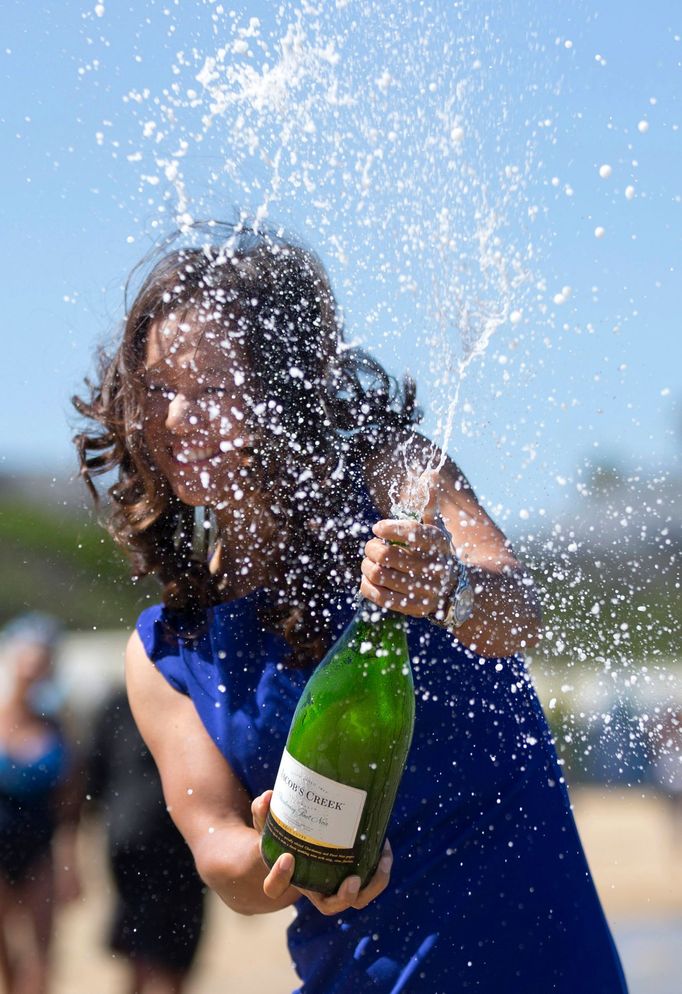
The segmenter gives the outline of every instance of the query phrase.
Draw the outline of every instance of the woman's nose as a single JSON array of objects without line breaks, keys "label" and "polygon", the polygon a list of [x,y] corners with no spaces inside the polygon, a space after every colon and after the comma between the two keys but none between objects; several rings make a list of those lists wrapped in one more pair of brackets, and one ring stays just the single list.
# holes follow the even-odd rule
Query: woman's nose
[{"label": "woman's nose", "polygon": [[176,431],[185,427],[190,428],[196,425],[198,421],[196,412],[192,412],[192,405],[189,399],[183,393],[176,393],[169,402],[166,417],[166,428]]}]

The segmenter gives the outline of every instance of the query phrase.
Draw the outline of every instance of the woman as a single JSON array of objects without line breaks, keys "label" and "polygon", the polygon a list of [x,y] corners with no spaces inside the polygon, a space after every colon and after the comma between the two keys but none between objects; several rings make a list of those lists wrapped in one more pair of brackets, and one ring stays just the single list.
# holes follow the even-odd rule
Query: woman
[{"label": "woman", "polygon": [[6,994],[45,994],[49,987],[51,946],[55,901],[77,898],[80,890],[75,867],[75,837],[78,809],[76,783],[69,776],[73,763],[65,738],[54,712],[55,698],[52,669],[59,628],[51,617],[34,612],[15,619],[2,632],[8,690],[0,708],[0,970]]},{"label": "woman", "polygon": [[[119,348],[103,365],[89,400],[75,403],[95,425],[77,438],[83,474],[94,495],[93,474],[114,471],[109,530],[131,556],[136,574],[154,573],[163,583],[163,605],[143,611],[126,652],[128,693],[136,720],[158,764],[171,814],[190,846],[202,878],[236,911],[254,915],[297,904],[288,943],[306,994],[374,991],[450,994],[462,991],[623,992],[624,979],[583,855],[544,718],[517,652],[538,640],[538,608],[531,584],[505,538],[478,503],[465,477],[449,458],[432,474],[430,503],[424,524],[392,519],[392,502],[407,495],[414,465],[425,467],[435,451],[415,432],[414,387],[407,381],[401,392],[371,358],[345,344],[328,278],[313,255],[277,237],[233,230],[222,244],[215,244],[171,252],[151,271],[130,308]],[[350,618],[359,575],[362,596],[408,615],[417,691],[416,735],[389,829],[394,858],[388,842],[374,878],[364,887],[351,875],[331,898],[292,887],[293,856],[284,853],[269,872],[260,858],[259,838],[293,710],[311,670]],[[452,590],[465,582],[474,590],[475,604],[469,618]]]}]

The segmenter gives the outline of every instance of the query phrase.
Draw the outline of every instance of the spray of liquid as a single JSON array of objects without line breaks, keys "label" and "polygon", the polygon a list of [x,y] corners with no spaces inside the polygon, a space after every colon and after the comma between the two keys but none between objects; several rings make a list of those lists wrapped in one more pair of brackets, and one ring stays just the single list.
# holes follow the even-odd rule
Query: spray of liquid
[{"label": "spray of liquid", "polygon": [[[128,157],[139,171],[141,187],[159,202],[154,226],[167,227],[169,213],[191,238],[196,219],[224,215],[224,203],[238,203],[238,218],[255,226],[271,224],[302,233],[325,260],[356,342],[388,356],[411,341],[414,355],[429,356],[428,368],[416,370],[419,383],[429,378],[435,395],[430,406],[441,408],[440,424],[430,434],[439,447],[414,479],[415,466],[408,466],[413,509],[424,510],[429,475],[441,467],[455,430],[463,384],[471,365],[485,354],[496,331],[523,312],[522,289],[527,284],[536,242],[532,230],[537,212],[531,193],[540,147],[552,129],[540,127],[555,80],[539,76],[532,51],[521,67],[510,59],[516,42],[503,4],[492,4],[484,17],[461,1],[445,7],[401,0],[387,12],[384,4],[337,1],[330,5],[282,3],[272,20],[239,14],[207,2],[202,9],[220,43],[179,50],[172,66],[173,85],[159,95],[136,89],[127,95],[130,112],[140,120],[140,146]],[[531,35],[532,17],[523,31],[526,46]],[[547,55],[537,43],[538,66]],[[207,167],[196,173],[197,155]]]},{"label": "spray of liquid", "polygon": [[[442,279],[433,286],[430,348],[435,361],[432,368],[439,367],[444,391],[445,409],[441,430],[434,442],[425,464],[419,465],[411,461],[409,441],[401,447],[406,488],[400,499],[396,489],[391,495],[394,504],[401,503],[422,518],[429,502],[433,480],[445,463],[455,427],[463,388],[470,367],[484,357],[496,331],[519,324],[522,313],[522,302],[530,280],[529,262],[512,246],[505,246],[500,231],[511,209],[510,197],[519,191],[515,186],[503,192],[497,211],[487,205],[487,189],[479,190],[482,202],[469,244],[466,269],[453,263],[452,249],[459,246],[453,235],[453,228],[461,223],[458,214],[444,209],[440,215],[440,238],[438,247]],[[471,170],[466,169],[473,190],[477,187]]]},{"label": "spray of liquid", "polygon": [[[237,218],[299,233],[321,256],[329,271],[355,344],[367,346],[384,363],[409,342],[418,382],[430,386],[429,408],[438,414],[430,456],[414,461],[415,448],[406,444],[402,456],[409,485],[400,502],[421,515],[428,504],[431,480],[476,415],[479,370],[498,379],[493,397],[513,391],[525,348],[529,368],[542,362],[543,339],[533,339],[533,327],[546,328],[552,307],[565,307],[572,290],[555,287],[539,270],[547,235],[541,189],[561,113],[561,60],[571,48],[549,26],[547,4],[526,0],[521,18],[510,18],[508,4],[493,0],[484,6],[456,0],[448,5],[410,2],[285,2],[263,16],[245,15],[208,1],[192,4],[192,38],[170,56],[166,85],[156,90],[141,84],[124,95],[124,107],[138,129],[126,155],[140,202],[133,233],[145,218],[153,238],[179,223],[191,239],[195,219],[225,217],[226,205],[237,205]],[[575,562],[582,549],[571,527],[555,520],[540,553],[552,626],[546,637],[550,653],[561,654],[576,628],[586,633],[574,658],[596,660],[610,688],[620,672],[628,678],[632,643],[637,637],[643,647],[662,630],[671,635],[675,625],[644,597],[636,574],[628,589],[606,596],[601,574],[592,592]],[[629,480],[620,488],[598,477],[579,481],[578,494],[596,508],[605,560],[621,539],[622,521],[635,522],[637,503],[628,497]],[[534,460],[538,440],[530,436],[515,443]],[[550,181],[562,197],[573,197],[572,185],[554,176]],[[640,504],[656,508],[662,484],[652,483],[655,499],[645,494]],[[660,512],[661,543],[670,541],[664,512]],[[550,699],[549,712],[561,709],[563,690]],[[619,562],[613,572],[621,585],[629,583]],[[96,18],[106,25],[104,5],[97,5]],[[597,182],[606,183],[611,167],[603,167]],[[171,49],[182,30],[167,35]],[[505,349],[490,363],[500,341]],[[630,555],[620,544],[621,560]]]}]

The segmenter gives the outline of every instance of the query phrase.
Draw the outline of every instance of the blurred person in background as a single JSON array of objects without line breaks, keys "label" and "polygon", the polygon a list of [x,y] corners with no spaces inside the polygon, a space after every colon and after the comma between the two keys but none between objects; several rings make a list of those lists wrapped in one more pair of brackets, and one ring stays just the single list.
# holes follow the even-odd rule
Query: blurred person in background
[{"label": "blurred person in background", "polygon": [[135,725],[123,686],[110,692],[96,714],[88,763],[87,796],[102,816],[107,835],[110,868],[117,894],[109,941],[113,951],[128,957],[131,967],[129,993],[134,994],[182,994],[200,939],[204,914],[204,885],[197,875],[192,854],[168,814],[156,766]]},{"label": "blurred person in background", "polygon": [[45,994],[49,987],[51,942],[53,934],[55,905],[77,898],[80,893],[75,857],[79,786],[74,747],[69,743],[59,714],[61,697],[54,675],[54,660],[60,634],[59,624],[49,616],[34,612],[16,618],[2,631],[4,694],[0,702],[0,974],[7,994]]}]

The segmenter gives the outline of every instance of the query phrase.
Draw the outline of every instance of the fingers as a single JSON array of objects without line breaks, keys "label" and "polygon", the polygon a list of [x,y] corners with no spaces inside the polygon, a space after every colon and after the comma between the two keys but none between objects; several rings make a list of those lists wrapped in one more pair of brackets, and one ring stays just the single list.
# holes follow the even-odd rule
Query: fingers
[{"label": "fingers", "polygon": [[301,893],[307,897],[322,914],[329,916],[338,914],[347,909],[354,906],[354,902],[357,898],[360,891],[361,879],[357,874],[345,879],[335,895],[325,896],[317,892],[301,889]]},{"label": "fingers", "polygon": [[251,808],[254,829],[261,835],[264,828],[267,817],[272,796],[272,790],[267,790],[252,801]]},{"label": "fingers", "polygon": [[376,586],[383,586],[402,594],[407,594],[414,592],[417,596],[428,593],[433,590],[440,592],[441,588],[446,589],[451,580],[452,568],[452,559],[448,557],[435,560],[422,559],[418,568],[414,568],[407,572],[378,562],[370,556],[365,556],[361,567],[364,575]]},{"label": "fingers", "polygon": [[[361,569],[363,576],[360,593],[380,606],[389,609],[393,609],[412,617],[423,617],[438,610],[444,598],[452,589],[456,581],[451,548],[447,536],[439,528],[408,521],[385,520],[377,523],[373,529],[379,536],[367,542]],[[411,542],[406,548],[386,543],[396,540],[396,536]]]},{"label": "fingers", "polygon": [[295,866],[295,860],[292,854],[288,853],[284,853],[276,861],[263,883],[263,891],[268,898],[275,900],[283,896],[290,885]]},{"label": "fingers", "polygon": [[359,893],[353,905],[357,909],[361,909],[365,907],[381,893],[385,890],[389,883],[393,862],[393,853],[388,838],[385,842],[380,860],[374,875],[365,887]]},{"label": "fingers", "polygon": [[437,575],[450,569],[452,562],[452,551],[447,541],[438,548],[433,548],[430,552],[426,553],[419,550],[392,545],[378,538],[373,538],[366,543],[364,550],[365,558],[370,560],[378,566],[395,571],[411,578],[418,578],[427,573]]},{"label": "fingers", "polygon": [[424,517],[424,523],[433,525],[445,535],[449,546],[453,546],[453,537],[446,524],[441,514],[439,506],[437,504],[436,506],[428,518]]},{"label": "fingers", "polygon": [[360,586],[360,594],[378,606],[390,610],[394,610],[407,616],[417,618],[423,618],[438,608],[439,599],[437,596],[417,597],[412,594],[403,595],[387,588],[374,585],[363,575]]},{"label": "fingers", "polygon": [[416,580],[396,571],[387,570],[365,559],[361,566],[361,571],[364,577],[377,589],[383,589],[387,591],[387,596],[393,596],[406,603],[414,601],[427,608],[434,602],[439,600],[442,583],[441,579]]},{"label": "fingers", "polygon": [[410,552],[419,552],[427,554],[438,552],[442,555],[450,554],[450,544],[446,533],[434,524],[428,524],[407,520],[384,519],[375,523],[372,528],[373,534],[387,542],[400,542],[405,544]]},{"label": "fingers", "polygon": [[[365,888],[361,889],[361,878],[357,875],[352,875],[345,879],[336,894],[329,896],[298,888],[315,906],[324,916],[337,914],[351,907],[358,909],[364,908],[385,889],[389,881],[393,859],[390,843],[386,839],[376,872]],[[270,899],[279,900],[291,886],[295,867],[295,857],[290,853],[283,853],[276,861],[263,882],[263,892]],[[272,791],[267,791],[252,801],[252,811],[254,819],[254,826],[259,832],[263,829],[258,827],[258,823],[264,822],[270,802]]]},{"label": "fingers", "polygon": [[389,544],[376,536],[367,542],[364,549],[364,555],[379,565],[399,571],[408,575],[415,575],[423,563],[428,563],[432,557],[421,553],[420,551]]},{"label": "fingers", "polygon": [[450,542],[452,541],[452,536],[447,527],[440,511],[440,502],[437,484],[435,485],[435,479],[433,479],[430,485],[429,498],[428,504],[422,515],[421,520],[423,524],[434,525],[445,534]]},{"label": "fingers", "polygon": [[301,891],[322,914],[329,916],[338,914],[350,908],[361,910],[384,891],[389,882],[393,859],[390,843],[386,840],[376,872],[365,888],[360,889],[361,879],[356,874],[346,878],[335,895],[323,896],[318,893],[305,890]]}]

